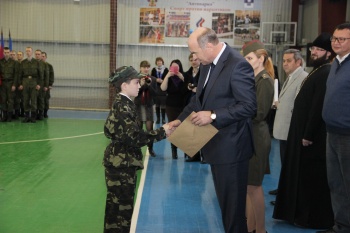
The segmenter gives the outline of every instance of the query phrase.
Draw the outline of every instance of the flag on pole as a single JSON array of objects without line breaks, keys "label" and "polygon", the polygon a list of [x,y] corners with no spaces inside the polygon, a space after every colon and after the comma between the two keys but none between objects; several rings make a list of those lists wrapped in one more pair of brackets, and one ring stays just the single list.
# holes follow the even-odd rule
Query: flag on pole
[{"label": "flag on pole", "polygon": [[10,29],[9,32],[9,48],[11,52],[12,50],[12,40],[10,32]]},{"label": "flag on pole", "polygon": [[4,45],[3,32],[1,28],[1,37],[0,52],[0,58],[1,60],[4,56]]}]

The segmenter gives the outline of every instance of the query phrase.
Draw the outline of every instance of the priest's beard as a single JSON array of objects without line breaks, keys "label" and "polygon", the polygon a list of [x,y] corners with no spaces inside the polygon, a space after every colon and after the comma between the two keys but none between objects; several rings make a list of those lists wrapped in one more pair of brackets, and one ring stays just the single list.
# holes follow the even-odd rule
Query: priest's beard
[{"label": "priest's beard", "polygon": [[309,63],[312,67],[316,68],[324,64],[329,62],[327,58],[327,51],[323,56],[316,59],[313,59],[311,55],[309,59]]}]

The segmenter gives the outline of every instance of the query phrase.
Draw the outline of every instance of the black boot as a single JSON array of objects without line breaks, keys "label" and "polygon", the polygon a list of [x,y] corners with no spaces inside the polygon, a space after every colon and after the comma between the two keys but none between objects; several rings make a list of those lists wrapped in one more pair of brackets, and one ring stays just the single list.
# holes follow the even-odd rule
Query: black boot
[{"label": "black boot", "polygon": [[36,118],[38,120],[43,120],[43,111],[39,110]]},{"label": "black boot", "polygon": [[46,113],[48,113],[48,109],[44,109],[44,118],[48,118],[48,114]]},{"label": "black boot", "polygon": [[15,109],[14,119],[17,119],[15,120],[19,119],[20,114],[20,110],[18,108],[16,111]]},{"label": "black boot", "polygon": [[177,159],[178,158],[177,151],[177,147],[175,145],[171,144],[172,153],[172,157],[173,159]]},{"label": "black boot", "polygon": [[34,112],[31,112],[30,122],[35,123],[36,123],[36,119],[37,115],[36,112],[32,111]]},{"label": "black boot", "polygon": [[24,119],[21,121],[24,123],[29,123],[30,121],[29,112],[24,112]]},{"label": "black boot", "polygon": [[159,124],[160,122],[160,107],[156,107],[156,118],[157,116],[156,124]]},{"label": "black boot", "polygon": [[12,112],[8,112],[7,118],[7,122],[11,122],[12,120]]},{"label": "black boot", "polygon": [[21,108],[20,111],[20,117],[24,117],[25,116],[25,112],[23,108]]},{"label": "black boot", "polygon": [[165,116],[165,109],[161,109],[162,120],[162,124],[165,124],[166,123]]},{"label": "black boot", "polygon": [[7,111],[3,111],[2,113],[2,117],[0,121],[2,122],[6,122],[7,121],[8,113]]},{"label": "black boot", "polygon": [[153,149],[153,143],[150,143],[147,145],[148,147],[149,154],[153,157],[156,157],[156,155]]}]

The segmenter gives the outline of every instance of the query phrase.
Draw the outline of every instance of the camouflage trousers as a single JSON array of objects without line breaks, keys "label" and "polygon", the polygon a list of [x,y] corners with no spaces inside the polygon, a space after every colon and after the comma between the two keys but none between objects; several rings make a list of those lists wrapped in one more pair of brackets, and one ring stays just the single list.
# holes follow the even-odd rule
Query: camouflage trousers
[{"label": "camouflage trousers", "polygon": [[133,211],[134,198],[136,182],[136,173],[137,167],[128,167],[126,168],[112,168],[114,169],[106,168],[105,171],[105,178],[107,189],[107,193],[105,213],[104,228],[104,233],[129,233],[130,231],[131,220]]}]

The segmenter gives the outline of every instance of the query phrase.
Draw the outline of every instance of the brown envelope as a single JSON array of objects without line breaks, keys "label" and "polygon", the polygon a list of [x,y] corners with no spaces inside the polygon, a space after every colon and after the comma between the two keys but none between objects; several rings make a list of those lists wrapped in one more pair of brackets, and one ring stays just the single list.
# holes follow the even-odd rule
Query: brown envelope
[{"label": "brown envelope", "polygon": [[192,158],[218,131],[215,127],[210,124],[203,126],[197,126],[191,123],[190,117],[195,113],[193,111],[176,129],[167,139],[173,144],[179,148]]}]

